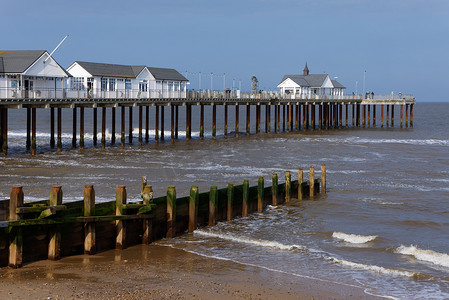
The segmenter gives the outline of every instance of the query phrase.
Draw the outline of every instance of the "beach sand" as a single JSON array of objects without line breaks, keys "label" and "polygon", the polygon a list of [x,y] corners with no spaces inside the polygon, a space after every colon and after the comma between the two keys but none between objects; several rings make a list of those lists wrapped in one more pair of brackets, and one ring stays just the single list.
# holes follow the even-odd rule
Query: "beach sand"
[{"label": "beach sand", "polygon": [[210,258],[171,248],[152,244],[133,246],[124,250],[111,250],[90,256],[82,255],[62,258],[58,261],[42,261],[26,264],[19,269],[4,268],[0,270],[0,299],[309,299],[382,299],[365,293],[362,288],[284,274],[257,267],[244,265],[229,261]]}]

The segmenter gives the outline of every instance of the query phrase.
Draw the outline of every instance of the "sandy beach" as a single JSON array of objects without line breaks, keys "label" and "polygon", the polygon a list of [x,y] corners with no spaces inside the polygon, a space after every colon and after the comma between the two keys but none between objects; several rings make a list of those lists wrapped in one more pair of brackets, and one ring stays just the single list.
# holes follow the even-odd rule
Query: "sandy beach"
[{"label": "sandy beach", "polygon": [[305,278],[295,277],[261,268],[205,257],[168,247],[153,245],[137,245],[124,250],[112,250],[91,256],[83,255],[64,258],[58,261],[41,261],[24,265],[21,269],[4,268],[0,270],[0,299],[169,299],[320,299],[381,299],[367,294],[360,288]]}]

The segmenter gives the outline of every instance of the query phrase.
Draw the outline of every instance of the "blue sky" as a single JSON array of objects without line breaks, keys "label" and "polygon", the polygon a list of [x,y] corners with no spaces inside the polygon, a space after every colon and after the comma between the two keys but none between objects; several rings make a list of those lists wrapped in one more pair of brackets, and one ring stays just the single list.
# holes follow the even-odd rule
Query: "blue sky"
[{"label": "blue sky", "polygon": [[226,87],[231,89],[233,79],[242,81],[242,89],[249,90],[251,75],[257,75],[260,89],[273,90],[285,74],[300,74],[306,61],[311,73],[327,73],[345,85],[348,93],[355,91],[357,80],[359,94],[363,88],[363,74],[366,69],[366,89],[377,94],[396,92],[413,93],[419,101],[448,101],[447,92],[449,85],[449,0],[239,0],[218,1],[212,0],[118,1],[113,0],[71,1],[13,1],[4,0],[0,12],[3,28],[0,32],[0,48],[6,50],[52,50],[66,34],[70,35],[53,56],[64,67],[68,67],[74,60],[174,68],[184,74],[187,70],[192,88],[198,88],[198,73],[202,72],[202,88],[210,88],[210,73],[214,72],[213,87],[223,89],[223,74],[226,73]]}]

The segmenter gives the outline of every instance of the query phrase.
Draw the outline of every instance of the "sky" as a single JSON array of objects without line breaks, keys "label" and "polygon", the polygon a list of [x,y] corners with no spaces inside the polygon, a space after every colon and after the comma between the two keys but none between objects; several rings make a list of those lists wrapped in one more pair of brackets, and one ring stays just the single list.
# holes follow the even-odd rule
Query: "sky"
[{"label": "sky", "polygon": [[311,74],[328,74],[346,87],[346,93],[369,91],[379,94],[403,93],[415,95],[417,101],[449,101],[446,93],[449,86],[449,1],[445,0],[229,0],[225,1],[205,0],[118,1],[114,0],[68,1],[2,0],[0,11],[3,30],[0,30],[0,50],[46,50],[51,52],[65,36],[70,35],[53,55],[60,65],[66,68],[76,61],[84,61],[175,68],[191,81],[190,88],[198,89],[200,74],[202,88],[211,88],[218,89],[238,87],[241,81],[242,90],[250,90],[252,75],[259,79],[259,89],[275,90],[285,74],[302,74],[306,61]]}]

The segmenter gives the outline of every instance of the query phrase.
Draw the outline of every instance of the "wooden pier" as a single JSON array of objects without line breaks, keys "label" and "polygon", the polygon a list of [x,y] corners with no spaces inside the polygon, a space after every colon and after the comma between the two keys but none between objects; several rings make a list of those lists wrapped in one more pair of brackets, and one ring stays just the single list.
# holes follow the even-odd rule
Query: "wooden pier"
[{"label": "wooden pier", "polygon": [[[416,100],[410,97],[401,99],[382,97],[374,99],[365,99],[350,97],[339,97],[334,99],[330,96],[316,96],[309,98],[294,99],[275,96],[263,97],[257,96],[245,98],[227,98],[223,97],[209,98],[194,94],[190,98],[128,99],[0,99],[0,145],[3,155],[8,154],[8,109],[26,109],[26,150],[36,155],[36,109],[45,109],[49,111],[50,129],[50,139],[48,143],[51,149],[62,152],[62,126],[63,122],[62,109],[70,109],[73,113],[72,148],[85,148],[85,120],[86,108],[91,111],[93,119],[93,145],[97,146],[98,118],[98,109],[101,108],[101,147],[105,148],[107,144],[106,135],[107,122],[111,123],[110,129],[112,137],[108,144],[112,146],[116,145],[116,116],[118,108],[121,122],[121,135],[120,142],[121,146],[126,146],[126,118],[128,118],[128,144],[134,144],[133,129],[133,108],[138,107],[138,145],[149,143],[149,124],[154,121],[154,143],[165,140],[164,131],[165,106],[170,110],[170,140],[173,144],[178,138],[179,130],[186,130],[186,140],[192,139],[192,106],[200,106],[200,114],[198,122],[200,126],[199,138],[203,139],[205,135],[204,125],[205,115],[204,106],[212,106],[212,139],[217,137],[217,106],[222,106],[224,111],[224,138],[229,137],[230,128],[234,127],[235,137],[239,137],[239,115],[243,106],[246,111],[245,134],[293,132],[336,129],[360,127],[365,128],[378,126],[376,108],[380,107],[380,127],[394,127],[395,116],[394,107],[400,106],[400,127],[413,127],[413,108]],[[231,105],[235,107],[235,124],[228,124],[228,110]],[[185,107],[185,124],[179,124],[179,106]],[[251,133],[251,121],[256,123],[256,130]],[[155,106],[154,116],[150,116],[150,106]],[[251,111],[255,111],[255,120],[251,120]],[[261,125],[261,118],[265,114],[265,125]],[[270,124],[272,113],[274,117],[274,124]],[[405,105],[405,125],[403,119]],[[383,118],[386,107],[386,119]]]},{"label": "wooden pier", "polygon": [[322,165],[320,178],[314,178],[314,168],[310,167],[309,180],[303,181],[303,170],[298,169],[298,180],[291,181],[291,172],[286,171],[284,183],[279,184],[277,174],[272,174],[272,186],[265,186],[263,177],[259,177],[257,185],[251,187],[247,179],[240,185],[230,184],[224,188],[211,187],[209,191],[200,193],[197,186],[192,186],[188,196],[178,197],[174,186],[168,187],[166,196],[154,198],[152,187],[148,185],[146,179],[142,179],[141,200],[133,203],[127,201],[127,191],[125,186],[117,186],[116,197],[114,201],[95,203],[95,191],[93,185],[86,185],[84,191],[79,191],[84,200],[64,203],[62,187],[52,186],[49,199],[31,203],[24,203],[24,192],[21,186],[12,188],[9,200],[0,201],[0,221],[0,237],[0,267],[8,266],[18,269],[22,264],[45,259],[56,260],[64,256],[84,254],[90,255],[110,249],[122,249],[137,244],[148,244],[157,239],[174,237],[185,232],[192,232],[199,227],[213,226],[219,221],[230,220],[238,216],[244,217],[253,212],[262,213],[266,205],[278,205],[291,202],[293,197],[299,200],[317,200],[319,194],[324,195],[326,191],[326,168]]}]

